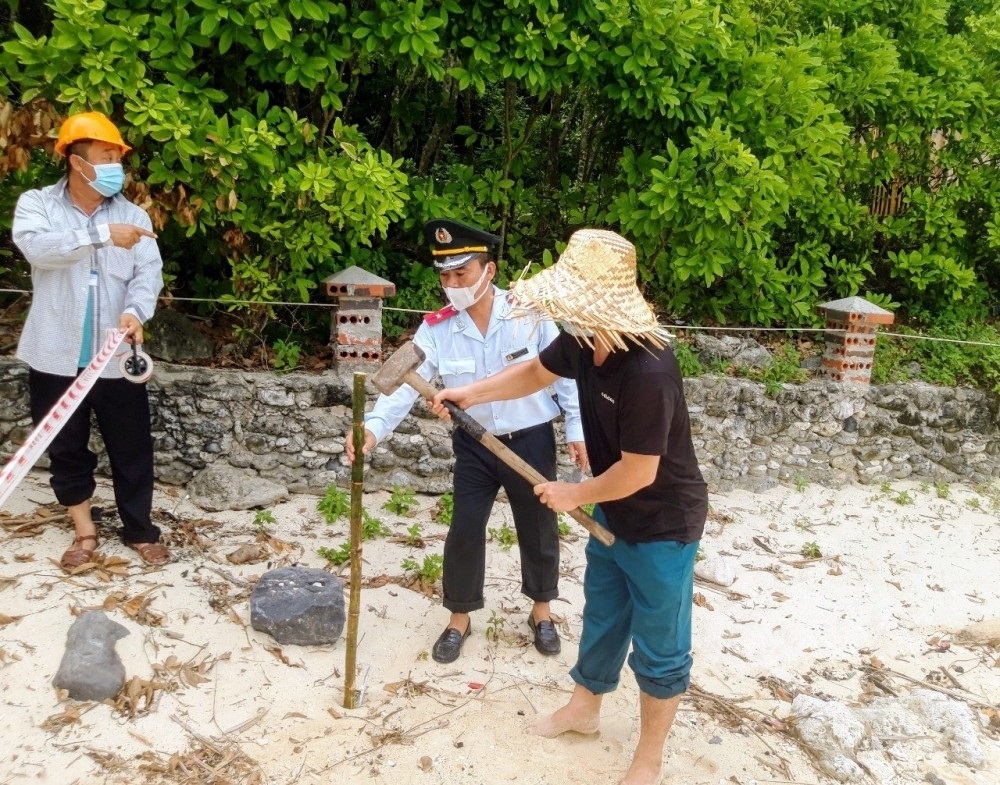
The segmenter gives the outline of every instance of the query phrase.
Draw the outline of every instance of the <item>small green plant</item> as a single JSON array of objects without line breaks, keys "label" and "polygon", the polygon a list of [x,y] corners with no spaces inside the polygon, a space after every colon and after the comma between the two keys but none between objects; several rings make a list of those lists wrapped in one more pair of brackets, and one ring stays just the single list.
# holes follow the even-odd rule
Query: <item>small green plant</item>
[{"label": "small green plant", "polygon": [[366,511],[362,511],[362,540],[370,540],[388,534],[389,530],[382,520],[373,516]]},{"label": "small green plant", "polygon": [[499,614],[494,610],[489,618],[485,632],[487,639],[495,642],[498,641],[507,622],[506,617]]},{"label": "small green plant", "polygon": [[299,365],[301,354],[301,347],[298,342],[290,341],[279,339],[274,342],[272,347],[275,353],[274,368],[278,373],[286,373],[292,371]]},{"label": "small green plant", "polygon": [[423,539],[422,529],[419,523],[413,523],[407,530],[407,534],[406,545],[413,547],[424,547],[425,543]]},{"label": "small green plant", "polygon": [[966,503],[969,508],[973,510],[978,510],[982,509],[981,501],[979,497],[978,496],[968,499]]},{"label": "small green plant", "polygon": [[794,478],[794,484],[797,491],[801,493],[805,491],[809,483],[808,479],[799,475]]},{"label": "small green plant", "polygon": [[346,491],[341,490],[334,485],[330,485],[317,503],[317,509],[323,517],[326,523],[330,524],[334,523],[350,511],[350,501],[349,496]]},{"label": "small green plant", "polygon": [[903,490],[896,495],[893,500],[898,504],[902,506],[913,504],[914,500],[907,490]]},{"label": "small green plant", "polygon": [[436,505],[432,512],[432,517],[437,521],[447,526],[450,526],[454,509],[454,497],[452,491],[448,491],[440,496]]},{"label": "small green plant", "polygon": [[822,553],[820,547],[815,541],[811,541],[804,544],[801,550],[801,555],[806,558],[811,559],[822,558]]},{"label": "small green plant", "polygon": [[929,492],[930,486],[927,481],[921,481],[919,487],[920,492],[925,494]]},{"label": "small green plant", "polygon": [[876,339],[876,348],[871,373],[871,383],[881,385],[893,382],[909,381],[911,377],[908,367],[910,362],[909,351],[899,339],[879,334]]},{"label": "small green plant", "polygon": [[489,528],[487,531],[491,539],[499,543],[499,544],[504,551],[509,551],[518,541],[515,530],[511,529],[505,522],[499,529]]},{"label": "small green plant", "polygon": [[351,545],[349,541],[342,544],[339,548],[321,547],[317,548],[317,554],[324,559],[334,565],[342,565],[350,559],[351,551]]},{"label": "small green plant", "polygon": [[397,515],[408,515],[417,508],[417,501],[414,492],[409,489],[394,486],[390,498],[383,506],[384,509]]},{"label": "small green plant", "polygon": [[797,529],[804,531],[813,532],[813,523],[807,516],[799,516],[794,519],[793,524]]},{"label": "small green plant", "polygon": [[767,394],[771,396],[776,395],[785,383],[801,384],[808,380],[809,374],[801,365],[802,358],[798,349],[791,344],[783,344],[777,352],[773,354],[771,364],[765,368],[758,368],[739,366],[735,369],[737,374],[763,383]]},{"label": "small green plant", "polygon": [[571,531],[571,526],[563,515],[559,513],[557,521],[557,529],[559,537],[567,537]]},{"label": "small green plant", "polygon": [[688,343],[679,340],[672,343],[671,347],[676,358],[683,377],[698,377],[704,374],[704,368],[696,352]]},{"label": "small green plant", "polygon": [[257,510],[254,515],[253,524],[258,527],[263,528],[268,525],[274,525],[276,521],[273,514],[270,510],[262,509],[264,510]]},{"label": "small green plant", "polygon": [[889,481],[882,481],[880,485],[880,489],[882,493],[887,495],[891,494],[892,490],[891,485]]},{"label": "small green plant", "polygon": [[695,563],[700,562],[706,559],[707,557],[701,545],[699,545],[695,556]]},{"label": "small green plant", "polygon": [[422,563],[418,562],[413,557],[406,557],[400,565],[405,571],[414,573],[423,583],[436,583],[442,577],[443,571],[443,556],[440,554],[431,554],[424,556]]}]

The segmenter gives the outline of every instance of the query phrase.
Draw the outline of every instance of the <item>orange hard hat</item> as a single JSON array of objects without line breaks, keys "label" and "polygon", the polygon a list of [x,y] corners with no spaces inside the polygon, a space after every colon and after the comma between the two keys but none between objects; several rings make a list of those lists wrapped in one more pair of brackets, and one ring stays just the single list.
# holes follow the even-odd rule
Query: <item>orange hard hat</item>
[{"label": "orange hard hat", "polygon": [[55,147],[57,153],[64,156],[67,147],[75,142],[83,140],[92,140],[101,141],[118,146],[123,155],[127,153],[132,149],[123,139],[116,126],[103,114],[99,112],[85,112],[70,116],[61,125]]}]

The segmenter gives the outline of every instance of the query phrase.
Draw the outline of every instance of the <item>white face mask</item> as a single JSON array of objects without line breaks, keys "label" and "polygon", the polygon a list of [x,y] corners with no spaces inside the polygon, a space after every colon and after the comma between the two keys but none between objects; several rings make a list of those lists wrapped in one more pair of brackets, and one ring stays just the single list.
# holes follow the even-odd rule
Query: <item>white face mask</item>
[{"label": "white face mask", "polygon": [[443,287],[446,296],[453,307],[460,311],[467,310],[477,303],[486,293],[489,289],[489,286],[485,287],[477,296],[477,291],[487,276],[489,269],[488,264],[484,266],[483,273],[474,285],[467,287]]}]

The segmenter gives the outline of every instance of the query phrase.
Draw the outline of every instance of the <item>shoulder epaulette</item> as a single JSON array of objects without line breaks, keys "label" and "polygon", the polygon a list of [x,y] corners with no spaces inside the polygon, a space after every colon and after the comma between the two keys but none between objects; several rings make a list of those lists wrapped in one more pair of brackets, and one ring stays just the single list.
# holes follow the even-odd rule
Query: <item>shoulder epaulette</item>
[{"label": "shoulder epaulette", "polygon": [[427,314],[423,317],[425,323],[429,325],[434,325],[453,317],[458,314],[458,310],[452,305],[450,304],[435,312]]}]

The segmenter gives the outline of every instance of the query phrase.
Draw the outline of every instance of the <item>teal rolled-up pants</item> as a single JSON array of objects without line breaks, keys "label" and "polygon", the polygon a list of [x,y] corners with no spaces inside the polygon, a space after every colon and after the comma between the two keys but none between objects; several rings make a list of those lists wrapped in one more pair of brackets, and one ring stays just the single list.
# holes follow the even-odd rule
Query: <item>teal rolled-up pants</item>
[{"label": "teal rolled-up pants", "polygon": [[[699,542],[687,543],[664,541],[629,543],[618,537],[610,548],[591,537],[585,550],[587,562],[584,581],[585,607],[577,662],[571,672],[573,680],[594,694],[604,694],[617,688],[622,668],[631,645],[628,662],[641,691],[655,698],[666,699],[683,693],[689,687],[691,664],[691,619],[693,596],[693,569]],[[607,523],[599,504],[592,515],[600,523]]]}]

